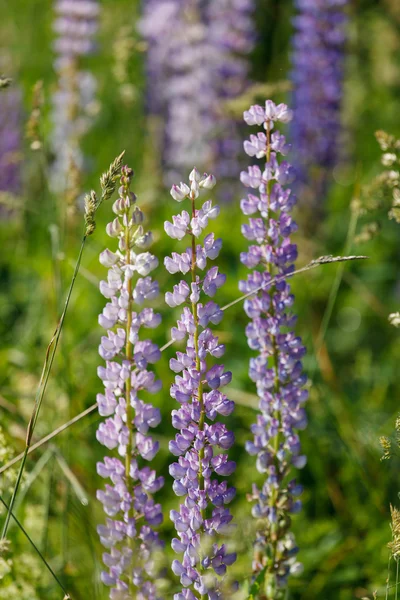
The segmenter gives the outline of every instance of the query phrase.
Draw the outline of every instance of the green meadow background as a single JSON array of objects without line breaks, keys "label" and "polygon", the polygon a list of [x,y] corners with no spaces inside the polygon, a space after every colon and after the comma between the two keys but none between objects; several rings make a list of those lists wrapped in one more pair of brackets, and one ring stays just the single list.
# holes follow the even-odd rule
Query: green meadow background
[{"label": "green meadow background", "polygon": [[[304,508],[293,524],[305,573],[291,581],[289,600],[346,600],[377,597],[395,598],[394,587],[386,597],[390,504],[399,505],[400,476],[398,460],[380,462],[379,436],[392,434],[400,403],[400,332],[388,324],[388,314],[400,310],[400,227],[382,211],[374,216],[352,212],[352,201],[380,170],[380,151],[373,134],[380,128],[400,137],[400,8],[397,0],[354,0],[349,3],[350,18],[343,114],[342,161],[331,175],[332,184],[326,197],[320,199],[324,215],[318,219],[300,203],[296,214],[300,227],[295,237],[299,247],[298,267],[324,254],[367,254],[369,261],[323,266],[293,278],[298,327],[308,351],[304,364],[310,379],[309,426],[300,436],[309,461],[299,477],[304,487]],[[26,429],[48,342],[57,323],[78,252],[83,223],[81,216],[62,228],[63,198],[52,196],[46,186],[42,155],[31,151],[25,140],[22,157],[24,190],[10,216],[0,215],[0,420],[8,449],[4,461],[23,450]],[[108,592],[99,582],[102,552],[95,526],[105,519],[94,494],[102,483],[96,473],[96,463],[104,454],[94,435],[100,419],[94,411],[29,456],[24,488],[15,511],[75,600],[104,600]],[[141,8],[137,0],[103,0],[98,54],[83,61],[98,79],[99,114],[84,142],[84,151],[91,161],[82,183],[82,192],[99,188],[98,177],[124,148],[127,162],[136,171],[133,187],[155,233],[154,253],[161,259],[156,275],[164,292],[177,281],[163,269],[162,259],[175,245],[164,233],[163,222],[177,209],[160,177],[160,157],[146,114],[143,48],[137,35],[129,73],[135,92],[132,103],[123,103],[114,72],[114,43],[123,25],[134,25]],[[104,302],[97,287],[106,270],[97,262],[100,251],[113,243],[104,232],[112,213],[110,202],[101,207],[96,230],[85,251],[35,435],[39,439],[93,404],[102,387],[95,370],[101,361],[96,351],[102,331],[96,320]],[[0,67],[23,92],[26,118],[31,110],[33,83],[43,79],[45,99],[43,129],[46,139],[50,132],[50,105],[56,79],[52,64],[52,3],[48,0],[0,0]],[[244,448],[257,401],[247,375],[249,353],[244,334],[246,320],[240,303],[227,311],[218,331],[227,348],[225,363],[234,374],[229,392],[238,407],[229,421],[238,441],[231,453],[239,465],[233,479],[239,493],[232,507],[239,531],[236,571],[239,581],[248,578],[251,561],[251,509],[245,498],[252,482],[261,480]],[[251,57],[253,81],[271,85],[288,79],[292,5],[288,0],[259,0],[254,18],[259,40]],[[17,527],[10,527],[12,568],[0,581],[0,600],[61,600],[62,595]],[[241,234],[240,195],[230,204],[222,205],[221,218],[211,225],[224,242],[220,263],[229,280],[217,298],[222,305],[239,297],[238,280],[246,273],[238,258],[246,243]],[[168,441],[174,434],[170,421],[171,401],[168,390],[173,378],[167,364],[175,350],[168,348],[156,368],[165,385],[155,400],[164,417],[157,434],[162,448],[155,462],[159,473],[166,475],[166,486],[158,496],[167,511],[161,534],[170,540],[173,531],[167,513],[177,505],[168,473]],[[158,304],[164,320],[155,337],[160,344],[165,343],[179,311],[166,310],[161,297]],[[370,219],[379,223],[379,235],[365,243],[357,243],[356,234]],[[178,584],[166,570],[166,599]],[[0,489],[9,500],[8,482],[0,474]],[[288,95],[272,92],[274,101],[288,100]],[[263,95],[250,100],[263,102]]]}]

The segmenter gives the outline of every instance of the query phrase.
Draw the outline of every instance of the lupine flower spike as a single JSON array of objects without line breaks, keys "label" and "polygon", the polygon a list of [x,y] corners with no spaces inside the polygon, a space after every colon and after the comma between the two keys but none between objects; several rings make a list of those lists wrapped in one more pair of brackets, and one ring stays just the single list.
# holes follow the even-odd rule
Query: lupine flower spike
[{"label": "lupine flower spike", "polygon": [[292,67],[294,121],[292,127],[292,136],[299,185],[305,200],[321,203],[332,171],[338,160],[341,126],[341,104],[343,93],[343,83],[347,17],[344,10],[349,0],[295,0],[298,12],[294,19],[295,34],[293,38]]},{"label": "lupine flower spike", "polygon": [[76,198],[73,194],[74,183],[83,167],[84,159],[80,146],[81,140],[91,126],[97,108],[95,94],[97,85],[94,77],[89,71],[81,70],[79,62],[81,57],[91,54],[97,49],[94,38],[97,31],[100,6],[97,0],[55,0],[54,7],[56,15],[54,23],[54,30],[57,36],[54,42],[56,57],[54,65],[58,78],[58,88],[53,96],[53,115],[52,149],[56,158],[52,170],[52,186],[55,191],[60,192],[67,190],[71,204]]},{"label": "lupine flower spike", "polygon": [[147,66],[149,84],[148,101],[150,113],[164,118],[166,123],[163,156],[169,182],[175,181],[177,174],[190,167],[196,159],[207,165],[214,165],[223,179],[236,177],[240,147],[240,137],[237,130],[237,123],[220,108],[226,100],[240,96],[247,87],[249,66],[247,56],[254,46],[254,28],[251,17],[254,7],[254,0],[223,0],[202,2],[198,0],[172,0],[167,2],[160,0],[147,0],[144,4],[144,15],[138,27],[148,43]]},{"label": "lupine flower spike", "polygon": [[264,107],[253,106],[243,114],[247,125],[258,125],[264,129],[243,144],[248,156],[266,159],[264,169],[256,165],[241,173],[241,180],[244,186],[256,189],[240,202],[243,213],[250,216],[248,223],[242,226],[243,236],[252,243],[247,252],[242,253],[241,260],[251,271],[246,281],[240,281],[240,289],[244,294],[264,285],[267,287],[245,301],[244,310],[251,320],[246,330],[249,345],[258,355],[250,360],[250,376],[257,386],[260,413],[252,429],[255,438],[246,445],[247,452],[257,457],[256,469],[267,477],[261,489],[254,485],[251,496],[253,503],[252,513],[259,523],[255,548],[253,570],[255,575],[266,569],[266,596],[270,599],[280,598],[281,589],[285,587],[289,574],[299,570],[301,566],[296,561],[297,548],[290,526],[291,515],[300,511],[301,504],[298,498],[302,489],[291,476],[292,468],[302,468],[307,460],[301,453],[298,431],[306,426],[306,416],[303,405],[307,398],[307,391],[303,389],[306,381],[301,362],[305,349],[293,330],[297,318],[290,312],[294,299],[286,279],[268,287],[271,278],[289,274],[295,269],[293,263],[297,256],[297,247],[289,239],[297,227],[290,214],[296,200],[290,190],[283,187],[293,181],[293,169],[287,161],[278,161],[278,154],[285,155],[291,150],[282,134],[273,128],[276,122],[289,123],[293,114],[284,103],[277,106],[268,100]]},{"label": "lupine flower spike", "polygon": [[197,241],[210,220],[218,217],[219,209],[208,199],[199,210],[195,204],[202,189],[214,188],[215,178],[211,175],[202,175],[194,168],[189,177],[189,184],[172,185],[171,196],[178,202],[189,201],[190,213],[185,210],[164,225],[170,238],[181,240],[187,237],[191,244],[182,254],[174,253],[165,259],[165,265],[169,273],[189,274],[189,283],[184,278],[165,296],[169,307],[185,306],[176,327],[172,328],[172,338],[177,341],[186,340],[186,349],[170,361],[170,367],[177,374],[170,395],[182,406],[172,412],[172,424],[179,431],[169,446],[171,453],[180,458],[170,466],[170,473],[174,479],[173,490],[183,500],[178,511],[172,510],[170,515],[178,535],[172,542],[173,550],[184,557],[180,560],[173,560],[172,570],[180,579],[183,589],[174,596],[174,600],[221,599],[221,589],[227,567],[235,561],[236,555],[228,551],[227,546],[219,543],[219,535],[226,532],[232,520],[228,505],[235,495],[235,489],[218,480],[216,476],[226,477],[232,474],[236,464],[229,460],[226,452],[234,443],[234,435],[221,423],[215,421],[219,415],[228,416],[235,406],[220,389],[231,381],[232,375],[220,364],[210,364],[212,360],[221,358],[225,349],[208,326],[221,322],[223,314],[218,305],[205,297],[213,297],[226,280],[215,265],[207,271],[207,259],[216,260],[223,243],[210,232],[200,245]]},{"label": "lupine flower spike", "polygon": [[111,587],[110,596],[111,600],[156,600],[157,594],[153,579],[153,551],[160,546],[160,540],[153,528],[163,521],[161,506],[155,503],[152,496],[163,486],[164,481],[146,464],[152,460],[158,451],[158,444],[148,434],[149,428],[157,426],[161,420],[159,410],[141,400],[139,395],[142,390],[154,393],[160,390],[161,384],[147,367],[159,360],[160,352],[156,344],[139,336],[143,328],[156,328],[161,322],[160,316],[149,307],[139,310],[143,303],[156,297],[159,291],[158,284],[149,274],[158,264],[157,259],[148,252],[142,252],[151,242],[151,232],[144,233],[143,226],[144,214],[135,204],[136,196],[129,190],[133,171],[127,167],[122,167],[120,196],[113,205],[113,211],[117,216],[106,228],[108,235],[119,240],[116,253],[107,249],[100,255],[100,263],[109,269],[107,280],[100,283],[100,291],[108,301],[98,321],[108,334],[101,339],[99,353],[107,365],[99,367],[98,374],[104,384],[104,394],[98,394],[97,401],[100,415],[108,418],[98,427],[97,440],[109,450],[117,449],[119,456],[107,456],[97,466],[98,475],[112,482],[97,494],[107,516],[106,524],[98,527],[101,542],[108,550],[102,557],[109,570],[102,573],[102,582]]}]

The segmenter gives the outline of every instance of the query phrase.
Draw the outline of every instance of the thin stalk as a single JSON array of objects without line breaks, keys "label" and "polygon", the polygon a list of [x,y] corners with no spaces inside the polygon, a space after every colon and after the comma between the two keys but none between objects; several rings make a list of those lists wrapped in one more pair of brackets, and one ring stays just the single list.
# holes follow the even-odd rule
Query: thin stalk
[{"label": "thin stalk", "polygon": [[[79,421],[84,417],[93,412],[97,409],[97,404],[94,404],[84,411],[80,413],[50,433],[34,444],[30,446],[28,454],[39,448],[75,423]],[[0,468],[0,475],[22,459],[24,455],[24,452],[22,452]]]},{"label": "thin stalk", "polygon": [[69,482],[78,499],[83,506],[87,506],[89,504],[88,495],[75,475],[71,470],[68,465],[68,464],[61,453],[58,448],[53,447],[53,452],[55,453],[57,461],[65,477]]},{"label": "thin stalk", "polygon": [[[133,492],[134,482],[131,476],[131,463],[134,447],[133,408],[131,404],[131,371],[125,382],[126,422],[129,432],[127,448],[126,447],[125,467],[126,487],[132,499],[132,503],[129,511],[131,519],[135,519],[135,511],[133,499]],[[125,336],[126,336],[125,357],[131,367],[133,360],[133,345],[130,339],[130,335],[132,322],[133,296],[132,278],[130,276],[127,282],[128,301],[126,329]],[[125,213],[126,222],[124,236],[125,241],[126,263],[128,269],[131,264],[131,239],[129,223],[130,219],[130,207],[128,206]],[[129,590],[132,595],[135,593],[135,587],[131,577],[128,581]],[[129,545],[132,551],[134,551],[134,539],[129,536]],[[125,190],[129,198],[129,184],[127,184]]]},{"label": "thin stalk", "polygon": [[[196,369],[200,375],[200,368],[199,345],[198,341],[199,333],[199,322],[196,303],[192,301],[192,313],[195,327],[194,336],[194,345],[196,360]],[[202,381],[200,376],[197,393],[197,396],[200,406],[199,432],[204,430],[205,416],[205,410],[203,396]],[[192,243],[192,249],[191,272],[192,283],[196,283],[196,240],[195,235],[191,231]],[[199,452],[199,468],[198,481],[200,490],[204,490],[204,480],[202,464],[204,457],[204,447],[202,447]],[[195,199],[193,195],[191,198],[192,210],[192,218],[195,218],[196,211],[195,206]],[[204,509],[201,509],[201,514],[204,521],[205,518]],[[200,595],[201,600],[205,600],[207,595]]]},{"label": "thin stalk", "polygon": [[23,501],[31,486],[35,481],[47,464],[49,460],[53,457],[53,451],[49,448],[42,455],[36,463],[34,467],[30,472],[24,483],[24,487],[19,496],[15,504],[15,510],[16,512]]},{"label": "thin stalk", "polygon": [[397,559],[396,562],[396,580],[395,587],[396,585],[395,594],[395,600],[398,600],[398,590],[399,572],[399,559]]},{"label": "thin stalk", "polygon": [[[275,571],[275,566],[277,555],[277,548],[278,542],[277,527],[277,523],[271,523],[271,540],[272,552],[267,568],[264,572],[264,581],[268,580],[268,576],[273,579],[272,586],[272,595],[271,600],[275,597],[277,589],[277,579]],[[277,395],[280,393],[279,368],[279,356],[277,344],[275,336],[272,336],[272,347],[273,351],[272,358],[272,368],[274,372],[274,394]],[[277,409],[274,413],[274,417],[279,423],[278,430],[273,443],[274,461],[277,468],[277,473],[279,473],[279,462],[276,458],[279,450],[280,441],[281,419],[280,413]],[[270,161],[271,155],[270,122],[266,121],[266,136],[267,140],[266,153],[266,166]],[[268,218],[274,217],[270,208],[271,186],[271,181],[267,181],[267,198]],[[275,286],[271,286],[270,294],[271,302],[270,311],[273,318],[275,314],[273,303],[273,296],[276,289]],[[271,508],[275,507],[278,498],[279,488],[274,490],[271,500]],[[267,270],[272,276],[272,264],[268,263]]]},{"label": "thin stalk", "polygon": [[19,521],[14,515],[10,509],[10,505],[9,507],[0,495],[0,500],[18,526],[19,528],[28,540],[52,576],[65,595],[64,600],[71,600],[71,597],[64,586],[51,567],[39,549],[33,541],[27,532]]},{"label": "thin stalk", "polygon": [[[325,310],[316,341],[316,355],[318,354],[326,334],[336,300],[343,277],[344,265],[340,265],[336,273],[330,292],[327,305]],[[344,250],[344,254],[347,255],[351,250],[353,243],[359,216],[359,210],[354,206],[351,210],[351,215],[348,228]]]},{"label": "thin stalk", "polygon": [[[55,478],[54,475],[55,466],[55,462],[53,461],[50,466],[48,478],[48,485],[46,497],[45,513],[43,523],[41,542],[41,548],[44,555],[48,555],[49,540],[49,536],[50,522],[52,507],[52,497]],[[52,452],[52,456],[54,455],[51,449],[48,451]]]},{"label": "thin stalk", "polygon": [[46,351],[46,355],[38,388],[36,394],[32,415],[27,427],[26,444],[17,478],[10,503],[9,509],[7,513],[2,532],[2,539],[6,538],[12,512],[18,492],[25,466],[32,438],[37,421],[55,356],[70,300],[80,265],[87,238],[86,232],[83,237],[73,275],[67,295],[64,308],[58,324]]},{"label": "thin stalk", "polygon": [[[130,473],[131,457],[133,446],[132,409],[131,404],[131,379],[130,375],[126,381],[126,396],[127,426],[129,430],[129,435],[125,463],[125,471],[128,487],[128,491],[130,490],[131,480]],[[128,300],[126,331],[126,349],[125,356],[127,361],[131,364],[132,360],[132,344],[130,341],[130,333],[132,321],[132,281],[130,277],[127,284]],[[126,225],[125,234],[126,256],[127,267],[131,264],[130,257],[130,244],[129,227]],[[129,218],[127,214],[127,219]]]},{"label": "thin stalk", "polygon": [[[278,282],[313,269],[324,264],[331,264],[351,261],[356,260],[366,260],[370,257],[363,255],[341,256],[337,256],[335,257],[330,255],[328,256],[322,256],[313,260],[303,267],[287,274],[280,274],[256,289],[243,295],[231,302],[221,308],[222,312],[226,310],[261,291],[266,289]],[[172,340],[169,344],[170,346],[173,342]]]},{"label": "thin stalk", "polygon": [[389,594],[390,573],[391,557],[391,555],[389,555],[388,564],[388,574],[386,582],[386,591],[385,600],[388,600]]}]

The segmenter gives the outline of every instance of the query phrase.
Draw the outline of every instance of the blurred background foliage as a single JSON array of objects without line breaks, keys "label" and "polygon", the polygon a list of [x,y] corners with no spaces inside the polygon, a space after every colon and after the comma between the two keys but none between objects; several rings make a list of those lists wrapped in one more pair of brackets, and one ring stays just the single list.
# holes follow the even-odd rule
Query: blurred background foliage
[{"label": "blurred background foliage", "polygon": [[[300,475],[304,488],[304,509],[293,523],[305,572],[291,582],[291,600],[344,600],[385,595],[390,527],[390,504],[399,503],[398,462],[380,462],[379,436],[391,434],[399,408],[400,335],[386,317],[400,308],[399,225],[387,219],[387,210],[373,216],[358,209],[363,200],[362,190],[380,171],[380,150],[373,133],[380,128],[400,136],[400,13],[398,0],[354,0],[350,4],[351,19],[347,59],[342,161],[332,174],[333,184],[326,198],[319,198],[325,213],[317,223],[301,202],[297,210],[299,267],[320,255],[350,253],[367,254],[370,260],[341,266],[327,265],[293,279],[299,331],[308,349],[305,366],[310,378],[309,425],[300,437],[309,461]],[[55,327],[76,260],[83,223],[81,214],[62,227],[63,199],[50,194],[46,186],[46,172],[41,153],[32,153],[26,140],[23,155],[24,190],[11,212],[2,210],[0,221],[0,408],[4,462],[23,449],[26,429],[47,345]],[[101,484],[94,468],[104,451],[94,438],[99,417],[93,412],[29,457],[24,490],[16,508],[17,515],[77,600],[102,600],[107,593],[98,580],[102,553],[95,526],[104,519],[101,508],[94,495]],[[99,83],[99,114],[84,142],[85,154],[90,157],[90,168],[82,182],[82,192],[98,186],[98,177],[122,149],[137,174],[133,186],[155,232],[154,253],[161,259],[172,250],[172,241],[163,234],[163,222],[176,209],[161,181],[158,151],[145,111],[144,51],[136,33],[129,65],[130,102],[123,101],[115,74],[115,42],[122,27],[133,26],[141,9],[137,0],[102,0],[102,25],[99,37],[99,55],[85,59],[85,66],[93,71]],[[104,305],[97,286],[104,273],[97,254],[110,243],[103,229],[111,216],[111,205],[102,205],[95,233],[87,247],[63,331],[61,343],[34,438],[38,439],[94,403],[102,384],[95,373],[99,362],[97,347],[101,333],[96,317]],[[0,0],[0,69],[23,89],[26,118],[32,109],[32,86],[43,79],[44,101],[43,134],[49,134],[49,108],[56,77],[52,67],[52,3],[48,0]],[[248,576],[252,549],[247,543],[251,511],[246,499],[251,480],[260,478],[244,448],[257,401],[247,375],[249,354],[243,330],[247,321],[239,304],[228,311],[219,333],[227,346],[226,363],[234,375],[230,395],[238,404],[230,423],[238,440],[233,453],[239,465],[234,478],[239,492],[232,509],[239,525],[239,560],[235,568],[239,580]],[[256,15],[258,42],[252,56],[252,78],[261,85],[284,81],[288,75],[292,4],[289,0],[259,0]],[[9,561],[0,564],[0,600],[60,599],[60,593],[18,529],[13,524],[10,535],[12,546]],[[240,234],[241,217],[238,200],[224,207],[215,232],[225,240],[220,265],[229,278],[218,299],[221,305],[238,297],[238,281],[245,271],[238,258],[246,243]],[[156,401],[164,417],[159,433],[162,448],[155,462],[159,472],[166,474],[167,484],[159,495],[166,512],[177,505],[169,478],[167,443],[173,433],[169,417],[173,403],[167,390],[173,378],[167,364],[175,349],[169,348],[156,368],[165,388]],[[159,300],[164,325],[156,340],[163,345],[178,313],[165,307]],[[362,244],[355,236],[371,219],[378,224],[379,234]],[[170,288],[174,279],[160,267],[157,273],[162,291]],[[162,530],[167,539],[172,534],[171,522],[166,518]],[[6,497],[10,482],[2,474],[0,488]],[[274,101],[287,100],[287,94],[273,93]],[[329,321],[326,315],[330,297],[333,302]],[[249,100],[264,100],[262,95]]]}]

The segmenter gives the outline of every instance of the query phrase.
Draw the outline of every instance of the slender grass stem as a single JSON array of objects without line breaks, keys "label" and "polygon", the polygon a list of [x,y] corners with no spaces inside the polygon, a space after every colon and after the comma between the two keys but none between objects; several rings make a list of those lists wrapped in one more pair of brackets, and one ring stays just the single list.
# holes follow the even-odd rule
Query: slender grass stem
[{"label": "slender grass stem", "polygon": [[386,582],[386,591],[385,600],[388,600],[389,594],[390,575],[391,556],[390,554],[388,561],[388,574]]},{"label": "slender grass stem", "polygon": [[[194,336],[194,345],[196,360],[196,370],[200,373],[199,340],[199,322],[196,303],[192,302],[191,307],[195,327]],[[203,431],[205,422],[205,410],[203,398],[203,386],[200,375],[197,396],[200,406],[199,431]],[[196,282],[196,242],[195,235],[191,232],[192,242],[191,246],[192,248],[191,273],[192,284]],[[200,490],[204,490],[204,484],[203,467],[202,462],[204,458],[204,447],[202,447],[199,452],[199,466],[198,481]],[[196,211],[195,204],[195,198],[191,197],[192,211],[192,218],[195,218]],[[203,509],[200,510],[203,520],[205,519],[205,513]],[[201,600],[205,600],[207,595],[200,595]]]},{"label": "slender grass stem", "polygon": [[[344,265],[340,265],[336,273],[330,292],[327,305],[323,317],[318,334],[316,344],[316,355],[319,351],[327,331],[342,280],[344,271]],[[359,212],[356,208],[352,208],[346,239],[344,250],[344,254],[346,255],[350,253],[353,243],[359,216]]]},{"label": "slender grass stem", "polygon": [[[97,404],[93,404],[87,409],[77,415],[50,433],[34,444],[30,446],[28,454],[39,448],[52,439],[70,427],[70,426],[79,421],[84,417],[93,412],[97,409]],[[22,459],[24,455],[24,452],[22,452],[6,464],[0,467],[0,475]]]},{"label": "slender grass stem", "polygon": [[[125,467],[126,487],[133,500],[134,495],[134,482],[131,475],[131,465],[134,448],[134,433],[133,422],[134,416],[131,401],[131,372],[126,380],[125,385],[126,415],[126,424],[129,430],[127,449],[126,447]],[[132,320],[133,288],[131,277],[129,278],[127,284],[128,301],[127,316],[125,335],[126,344],[125,349],[125,357],[131,367],[133,360],[133,346],[130,339]],[[129,206],[125,214],[127,224],[125,228],[125,241],[126,263],[128,269],[131,264],[131,239],[129,223]],[[135,587],[131,577],[128,581],[130,593],[135,593]],[[129,511],[131,519],[135,519],[135,510],[133,501]],[[134,550],[134,539],[129,536],[129,544],[131,549]],[[126,185],[125,193],[129,194],[129,189]]]}]

